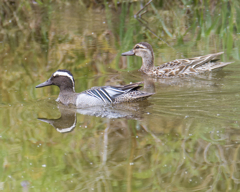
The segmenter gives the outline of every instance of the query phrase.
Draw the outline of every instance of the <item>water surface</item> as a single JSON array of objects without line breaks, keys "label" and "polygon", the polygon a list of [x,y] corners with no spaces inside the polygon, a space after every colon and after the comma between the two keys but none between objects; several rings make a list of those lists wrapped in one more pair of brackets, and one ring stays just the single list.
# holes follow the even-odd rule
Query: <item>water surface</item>
[{"label": "water surface", "polygon": [[[239,99],[240,75],[240,64],[238,58],[238,47],[233,43],[230,48],[223,39],[221,35],[215,31],[209,36],[200,35],[202,40],[197,40],[191,31],[183,39],[162,34],[168,45],[155,37],[151,32],[133,17],[140,8],[140,2],[113,4],[59,3],[49,6],[38,5],[37,0],[28,12],[33,16],[31,21],[24,17],[22,12],[18,12],[20,20],[16,22],[13,17],[4,19],[5,27],[1,32],[1,81],[0,128],[1,149],[0,162],[2,163],[0,189],[7,191],[199,191],[239,191],[240,174],[239,169],[239,130],[240,104]],[[80,92],[95,86],[126,84],[131,82],[144,81],[145,85],[144,90],[156,93],[147,101],[130,104],[91,110],[73,110],[64,107],[55,102],[59,91],[57,87],[50,87],[35,89],[36,85],[48,79],[58,69],[68,69],[73,73],[76,83],[76,91]],[[173,79],[161,79],[147,78],[137,71],[141,65],[141,58],[121,57],[121,52],[129,51],[139,41],[147,41],[152,44],[155,52],[155,65],[178,58],[185,58],[217,52],[227,51],[221,58],[224,61],[235,61],[220,71],[197,76]],[[152,30],[160,36],[164,29],[153,23],[159,20],[159,15],[152,11],[156,9],[160,14],[168,16],[166,10],[162,13],[162,6],[155,4],[145,16]],[[170,33],[174,34],[174,30],[170,31],[173,21],[169,20],[166,24]],[[182,31],[182,23],[189,21],[180,18],[179,31]],[[180,7],[175,10],[177,15],[181,12]],[[238,42],[238,35],[234,33],[236,42]],[[202,26],[208,25],[208,19]]]}]

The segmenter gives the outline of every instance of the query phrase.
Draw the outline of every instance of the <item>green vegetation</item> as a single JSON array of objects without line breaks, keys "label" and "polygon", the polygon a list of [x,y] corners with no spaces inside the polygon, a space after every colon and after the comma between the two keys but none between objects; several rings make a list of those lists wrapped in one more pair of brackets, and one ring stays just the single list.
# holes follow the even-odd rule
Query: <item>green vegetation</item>
[{"label": "green vegetation", "polygon": [[239,191],[239,123],[239,93],[237,89],[239,77],[234,71],[239,71],[238,67],[228,73],[227,83],[216,75],[216,81],[195,81],[199,86],[182,86],[159,84],[156,95],[151,100],[153,104],[147,108],[142,117],[136,120],[120,119],[113,120],[77,114],[78,122],[74,131],[67,134],[60,134],[51,125],[41,122],[36,118],[59,118],[59,112],[55,102],[58,92],[58,88],[46,88],[36,91],[34,86],[46,80],[57,68],[65,68],[71,71],[76,78],[76,91],[82,91],[93,86],[127,83],[131,80],[143,80],[135,77],[120,77],[119,72],[133,71],[141,66],[140,59],[135,57],[122,58],[121,53],[132,48],[136,42],[146,41],[153,45],[157,64],[177,58],[189,57],[214,52],[225,51],[223,60],[239,60],[240,31],[240,2],[236,0],[179,0],[168,1],[155,0],[146,8],[147,12],[136,20],[134,16],[141,8],[139,1],[95,0],[66,1],[62,0],[38,0],[32,1],[20,0],[0,1],[0,58],[1,62],[0,133],[1,146],[0,163],[0,191],[22,191],[30,187],[29,191],[225,191]]}]

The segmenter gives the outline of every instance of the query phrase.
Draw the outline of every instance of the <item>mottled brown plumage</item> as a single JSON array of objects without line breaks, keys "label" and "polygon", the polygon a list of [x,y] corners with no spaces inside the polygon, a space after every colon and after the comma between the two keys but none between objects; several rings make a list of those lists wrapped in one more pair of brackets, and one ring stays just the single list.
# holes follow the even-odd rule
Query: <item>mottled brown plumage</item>
[{"label": "mottled brown plumage", "polygon": [[145,42],[141,42],[137,44],[136,44],[133,49],[127,52],[123,53],[122,52],[122,56],[132,56],[134,55],[142,57],[142,65],[140,69],[145,74],[162,78],[173,77],[181,77],[189,75],[196,75],[207,71],[211,71],[215,69],[223,67],[233,62],[219,62],[216,58],[220,55],[224,53],[222,52],[217,53],[213,54],[210,54],[203,56],[196,57],[188,59],[178,59],[168,62],[156,67],[154,65],[154,57],[153,50],[150,44],[149,44]]}]

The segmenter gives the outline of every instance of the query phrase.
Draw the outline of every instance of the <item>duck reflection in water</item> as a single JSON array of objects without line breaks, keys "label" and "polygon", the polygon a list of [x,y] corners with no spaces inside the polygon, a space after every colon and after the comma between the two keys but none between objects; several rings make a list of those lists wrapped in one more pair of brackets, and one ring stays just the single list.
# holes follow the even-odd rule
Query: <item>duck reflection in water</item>
[{"label": "duck reflection in water", "polygon": [[130,103],[124,103],[120,105],[105,107],[97,106],[83,109],[79,109],[71,108],[61,104],[58,105],[58,108],[61,114],[61,117],[57,119],[37,118],[41,121],[48,123],[53,126],[56,130],[57,131],[61,133],[68,133],[72,131],[73,131],[76,126],[77,122],[77,118],[76,113],[78,113],[84,115],[94,116],[103,118],[114,119],[120,118],[131,119],[139,120],[143,118],[143,115],[147,113],[146,108],[151,105],[150,103],[145,101],[146,102]]},{"label": "duck reflection in water", "polygon": [[63,133],[67,133],[73,131],[75,127],[77,122],[76,113],[75,111],[70,108],[69,108],[59,105],[59,107],[58,107],[61,114],[61,117],[57,119],[37,118],[41,121],[48,123],[54,127],[58,132]]}]

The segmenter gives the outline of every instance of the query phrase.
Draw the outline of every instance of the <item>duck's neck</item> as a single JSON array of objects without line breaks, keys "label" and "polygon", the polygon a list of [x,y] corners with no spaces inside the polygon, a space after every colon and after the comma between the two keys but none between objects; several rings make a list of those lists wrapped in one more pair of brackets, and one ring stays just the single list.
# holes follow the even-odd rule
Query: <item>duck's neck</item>
[{"label": "duck's neck", "polygon": [[60,95],[61,93],[64,94],[69,93],[70,94],[75,93],[75,88],[74,87],[62,85],[63,86],[59,86],[60,91]]},{"label": "duck's neck", "polygon": [[145,73],[149,71],[153,70],[154,66],[154,57],[152,53],[151,55],[145,56],[147,57],[142,57],[142,65],[140,69],[140,71],[145,72]]},{"label": "duck's neck", "polygon": [[65,105],[74,104],[75,104],[75,98],[76,96],[74,88],[67,88],[67,90],[65,86],[65,88],[61,87],[58,88],[60,88],[60,92],[58,97],[56,101],[60,102]]}]

